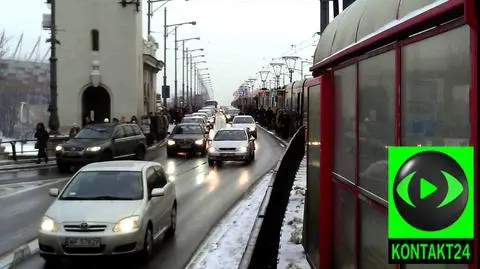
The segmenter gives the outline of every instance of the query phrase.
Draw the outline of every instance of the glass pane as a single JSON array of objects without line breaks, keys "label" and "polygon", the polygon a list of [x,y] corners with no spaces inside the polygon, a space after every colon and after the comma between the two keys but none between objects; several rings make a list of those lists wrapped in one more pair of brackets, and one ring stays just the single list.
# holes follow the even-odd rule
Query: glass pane
[{"label": "glass pane", "polygon": [[353,194],[350,193],[340,188],[338,184],[334,184],[334,224],[333,222],[334,235],[333,239],[334,245],[334,269],[352,268],[356,268],[355,263],[355,251],[354,246],[355,230],[354,215],[355,217],[354,207],[355,203]]},{"label": "glass pane", "polygon": [[319,266],[318,225],[319,222],[318,217],[319,182],[320,178],[319,172],[320,166],[319,160],[320,156],[319,140],[320,142],[320,124],[319,120],[320,116],[320,86],[315,86],[308,89],[308,93],[309,97],[308,101],[310,110],[309,109],[308,126],[309,130],[308,134],[307,155],[308,168],[306,201],[305,208],[306,215],[305,219],[306,229],[304,229],[304,237],[306,241],[306,251],[317,267]]},{"label": "glass pane", "polygon": [[407,46],[402,49],[402,145],[433,145],[437,146],[456,145],[468,145],[470,137],[469,112],[470,66],[469,49],[469,30],[467,25]]},{"label": "glass pane", "polygon": [[350,66],[334,72],[335,88],[335,146],[334,150],[335,154],[334,161],[334,172],[338,174],[352,182],[355,182],[354,171],[355,153],[356,155],[355,142],[355,89],[356,73],[355,66]]},{"label": "glass pane", "polygon": [[365,60],[359,63],[359,174],[359,185],[387,201],[387,145],[395,145],[395,52],[391,51]]},{"label": "glass pane", "polygon": [[364,201],[360,200],[360,221],[361,225],[360,238],[360,268],[371,269],[379,269],[390,268],[395,269],[397,265],[388,264],[388,251],[387,216],[369,205]]}]

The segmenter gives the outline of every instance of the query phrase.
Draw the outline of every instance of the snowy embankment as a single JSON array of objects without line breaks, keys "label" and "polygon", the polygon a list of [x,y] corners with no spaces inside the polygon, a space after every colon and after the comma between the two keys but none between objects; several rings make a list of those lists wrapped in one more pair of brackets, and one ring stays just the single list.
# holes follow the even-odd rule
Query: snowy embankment
[{"label": "snowy embankment", "polygon": [[267,173],[262,179],[259,179],[258,185],[254,187],[248,197],[238,203],[220,222],[212,231],[197,251],[187,267],[189,269],[231,269],[238,268],[244,251],[248,242],[248,240],[260,207],[271,179],[271,173]]},{"label": "snowy embankment", "polygon": [[306,158],[305,156],[300,164],[290,195],[281,231],[280,245],[278,257],[279,262],[277,268],[282,269],[288,269],[286,268],[296,269],[311,268],[307,261],[302,243],[302,238],[304,211],[306,188],[307,169]]}]

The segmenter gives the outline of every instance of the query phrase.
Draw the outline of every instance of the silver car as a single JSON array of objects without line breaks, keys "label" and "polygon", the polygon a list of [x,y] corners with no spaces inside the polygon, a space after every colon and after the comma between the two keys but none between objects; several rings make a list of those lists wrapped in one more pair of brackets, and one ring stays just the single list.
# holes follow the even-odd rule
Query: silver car
[{"label": "silver car", "polygon": [[255,158],[255,138],[249,135],[248,131],[244,128],[224,128],[220,129],[210,141],[207,153],[209,166],[213,166],[215,162],[229,161],[244,161],[247,163],[251,163]]},{"label": "silver car", "polygon": [[250,134],[257,138],[256,122],[255,121],[252,116],[246,115],[238,115],[233,118],[231,125],[233,127],[246,128]]},{"label": "silver car", "polygon": [[54,261],[59,257],[92,256],[131,254],[139,254],[142,259],[148,261],[151,256],[155,240],[174,235],[176,227],[177,203],[174,183],[168,179],[160,163],[143,161],[111,161],[90,164],[80,169],[68,182],[62,190],[56,189],[50,189],[49,194],[56,198],[43,217],[40,227],[38,238],[40,254],[46,261]]}]

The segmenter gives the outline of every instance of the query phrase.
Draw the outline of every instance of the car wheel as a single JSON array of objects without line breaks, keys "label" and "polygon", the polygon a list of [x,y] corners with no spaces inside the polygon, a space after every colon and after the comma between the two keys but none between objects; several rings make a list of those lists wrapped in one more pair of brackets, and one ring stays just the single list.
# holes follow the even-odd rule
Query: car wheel
[{"label": "car wheel", "polygon": [[144,262],[148,262],[152,256],[153,252],[154,245],[152,229],[151,228],[147,228],[146,235],[145,233],[144,245],[142,250],[140,254],[141,254],[141,260]]},{"label": "car wheel", "polygon": [[44,268],[48,269],[52,268],[61,268],[60,265],[61,265],[58,258],[52,257],[42,256],[45,262]]},{"label": "car wheel", "polygon": [[208,160],[208,162],[209,166],[213,167],[215,163],[213,160]]},{"label": "car wheel", "polygon": [[145,160],[145,157],[146,153],[144,148],[140,147],[138,147],[135,151],[135,159],[138,160]]},{"label": "car wheel", "polygon": [[176,230],[177,214],[177,208],[175,204],[172,208],[172,210],[170,216],[170,226],[167,231],[166,236],[168,238],[173,237],[173,234],[174,236]]},{"label": "car wheel", "polygon": [[176,156],[175,152],[167,150],[167,157],[170,157],[171,158]]}]

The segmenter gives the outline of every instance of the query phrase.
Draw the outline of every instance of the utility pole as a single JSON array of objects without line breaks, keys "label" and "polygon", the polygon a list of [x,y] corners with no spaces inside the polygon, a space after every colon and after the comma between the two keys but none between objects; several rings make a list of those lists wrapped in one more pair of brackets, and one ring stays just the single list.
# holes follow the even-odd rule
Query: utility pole
[{"label": "utility pole", "polygon": [[192,105],[193,105],[194,101],[193,88],[193,57],[190,53],[190,93]]},{"label": "utility pole", "polygon": [[182,91],[183,105],[184,107],[187,103],[187,100],[185,94],[185,48],[185,40],[183,40],[182,43]]},{"label": "utility pole", "polygon": [[189,63],[189,57],[188,48],[186,48],[186,52],[185,50],[186,56],[185,60],[186,64],[185,68],[186,76],[185,74],[186,84],[186,88],[187,104],[191,101],[189,93],[189,67],[188,69]]},{"label": "utility pole", "polygon": [[167,65],[166,61],[167,57],[167,39],[168,35],[167,28],[167,9],[165,6],[164,11],[164,65],[163,70],[164,68],[163,85],[162,90],[163,104],[166,109],[167,105],[167,96],[166,98],[167,92]]},{"label": "utility pole", "polygon": [[58,100],[57,89],[57,65],[56,46],[58,42],[56,38],[56,0],[49,0],[51,7],[51,31],[50,42],[51,46],[50,57],[50,102],[48,109],[50,115],[48,124],[51,134],[59,134],[58,130],[60,126],[58,112],[58,108],[57,104]]},{"label": "utility pole", "polygon": [[174,57],[175,59],[174,70],[175,68],[174,77],[174,106],[177,106],[178,104],[178,99],[177,80],[177,53],[178,49],[177,42],[177,26],[175,26],[174,31],[174,37],[175,41],[174,42],[175,49],[175,53]]},{"label": "utility pole", "polygon": [[194,95],[197,95],[198,93],[198,76],[197,65],[195,62],[194,67],[194,88],[193,86],[194,90],[192,91],[194,91]]},{"label": "utility pole", "polygon": [[151,0],[147,0],[147,39],[151,34],[151,18],[153,14],[152,13],[152,5]]}]

